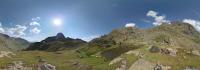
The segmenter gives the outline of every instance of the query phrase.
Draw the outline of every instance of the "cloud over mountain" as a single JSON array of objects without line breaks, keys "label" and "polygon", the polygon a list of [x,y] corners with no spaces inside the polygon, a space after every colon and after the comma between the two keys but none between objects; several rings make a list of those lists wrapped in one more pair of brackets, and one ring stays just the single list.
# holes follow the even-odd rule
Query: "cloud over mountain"
[{"label": "cloud over mountain", "polygon": [[20,37],[24,35],[26,35],[25,30],[28,28],[26,26],[20,25],[15,25],[17,26],[13,28],[9,28],[8,31],[9,35],[16,37]]},{"label": "cloud over mountain", "polygon": [[5,31],[3,27],[2,29],[2,23],[0,21],[0,33],[4,33]]},{"label": "cloud over mountain", "polygon": [[[22,37],[30,33],[33,34],[38,34],[42,31],[41,30],[39,27],[41,26],[39,22],[40,18],[41,17],[38,17],[30,19],[32,20],[28,25],[24,25],[16,24],[13,28],[12,26],[10,27],[3,26],[1,22],[0,23],[0,33],[6,34],[11,36],[14,37]],[[28,31],[30,32],[27,32]]]},{"label": "cloud over mountain", "polygon": [[195,20],[191,19],[184,19],[183,22],[188,23],[194,27],[199,33],[200,31],[200,21]]},{"label": "cloud over mountain", "polygon": [[124,26],[127,27],[135,27],[136,24],[134,23],[128,23]]},{"label": "cloud over mountain", "polygon": [[170,21],[165,19],[167,18],[164,16],[160,16],[159,17],[158,12],[150,10],[151,11],[147,11],[149,12],[145,15],[153,18],[154,18],[154,20],[153,25],[158,26],[163,24],[164,23],[170,24]]},{"label": "cloud over mountain", "polygon": [[32,29],[29,31],[36,34],[38,34],[42,31],[36,27]]}]

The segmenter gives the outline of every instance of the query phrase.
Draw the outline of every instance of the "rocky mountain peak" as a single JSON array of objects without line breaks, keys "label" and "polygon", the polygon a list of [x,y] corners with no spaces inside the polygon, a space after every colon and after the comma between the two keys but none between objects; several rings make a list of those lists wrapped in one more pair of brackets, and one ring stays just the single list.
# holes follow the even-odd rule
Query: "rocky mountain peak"
[{"label": "rocky mountain peak", "polygon": [[56,39],[65,39],[65,37],[63,33],[59,33],[56,35]]}]

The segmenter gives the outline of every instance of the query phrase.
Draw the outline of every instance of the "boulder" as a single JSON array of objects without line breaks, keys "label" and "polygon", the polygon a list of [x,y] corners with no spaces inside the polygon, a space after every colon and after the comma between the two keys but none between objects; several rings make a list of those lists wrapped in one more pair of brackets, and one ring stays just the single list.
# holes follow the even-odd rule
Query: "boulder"
[{"label": "boulder", "polygon": [[37,70],[56,70],[56,67],[54,65],[50,64],[48,64],[45,60],[41,59],[39,59],[39,62],[37,66],[38,67]]},{"label": "boulder", "polygon": [[119,68],[118,66],[115,70],[127,70],[127,60],[126,59],[122,59],[120,62]]},{"label": "boulder", "polygon": [[192,50],[192,52],[191,53],[195,55],[200,56],[200,52],[197,50]]},{"label": "boulder", "polygon": [[160,48],[156,46],[153,46],[148,50],[152,53],[159,53],[161,49]]},{"label": "boulder", "polygon": [[168,48],[162,48],[161,50],[161,54],[171,55],[172,56],[176,56],[177,52],[177,50],[176,49]]},{"label": "boulder", "polygon": [[21,61],[13,61],[12,63],[8,64],[8,66],[6,68],[2,69],[0,69],[1,70],[33,70],[33,68],[31,67],[25,67],[23,62]]},{"label": "boulder", "polygon": [[155,64],[148,61],[144,59],[140,59],[138,60],[132,64],[128,70],[152,70],[155,66]]},{"label": "boulder", "polygon": [[111,61],[110,61],[109,65],[112,65],[117,63],[124,59],[125,58],[119,57],[117,58],[116,58]]},{"label": "boulder", "polygon": [[191,67],[186,67],[186,68],[182,70],[199,70],[199,69]]}]

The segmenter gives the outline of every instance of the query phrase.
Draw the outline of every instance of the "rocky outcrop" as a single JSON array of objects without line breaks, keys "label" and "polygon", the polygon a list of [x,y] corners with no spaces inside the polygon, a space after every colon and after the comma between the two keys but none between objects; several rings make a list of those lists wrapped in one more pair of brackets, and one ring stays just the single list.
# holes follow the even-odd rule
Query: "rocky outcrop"
[{"label": "rocky outcrop", "polygon": [[0,59],[2,57],[6,57],[11,58],[11,56],[16,55],[12,52],[8,51],[0,51]]},{"label": "rocky outcrop", "polygon": [[27,67],[23,65],[25,64],[21,61],[14,61],[11,63],[7,65],[9,66],[5,67],[7,68],[1,69],[0,70],[33,70],[33,68],[31,67]]},{"label": "rocky outcrop", "polygon": [[110,61],[109,65],[112,65],[117,63],[124,59],[125,58],[119,57],[117,58],[116,58],[111,61]]},{"label": "rocky outcrop", "polygon": [[200,56],[200,51],[196,50],[192,50],[192,54],[199,56]]},{"label": "rocky outcrop", "polygon": [[128,70],[150,70],[154,68],[155,64],[150,62],[143,59],[140,59],[138,60],[133,64],[131,66]]},{"label": "rocky outcrop", "polygon": [[157,63],[153,63],[148,61],[144,59],[140,59],[136,61],[136,62],[132,64],[130,68],[127,70],[169,70],[172,68],[169,66],[165,66],[161,64]]},{"label": "rocky outcrop", "polygon": [[56,67],[54,65],[50,64],[43,60],[39,60],[39,62],[37,66],[38,67],[37,70],[56,70]]},{"label": "rocky outcrop", "polygon": [[126,59],[122,59],[120,62],[119,68],[118,66],[115,70],[127,70],[127,66],[128,68],[127,64],[128,66],[127,61]]},{"label": "rocky outcrop", "polygon": [[177,52],[177,50],[172,48],[162,48],[161,50],[161,54],[164,54],[172,56],[176,56]]},{"label": "rocky outcrop", "polygon": [[82,63],[77,60],[70,60],[68,61],[67,62],[67,63],[77,70],[94,70],[92,66],[84,63]]},{"label": "rocky outcrop", "polygon": [[192,67],[186,67],[186,68],[182,70],[199,70],[199,69]]}]

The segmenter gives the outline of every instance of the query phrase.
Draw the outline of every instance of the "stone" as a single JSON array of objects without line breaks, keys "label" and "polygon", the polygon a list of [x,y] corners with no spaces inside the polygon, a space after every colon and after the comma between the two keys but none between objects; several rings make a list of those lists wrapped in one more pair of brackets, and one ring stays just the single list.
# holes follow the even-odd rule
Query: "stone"
[{"label": "stone", "polygon": [[138,51],[129,51],[124,54],[127,54],[129,55],[132,54],[136,56],[139,56],[140,52]]},{"label": "stone", "polygon": [[192,50],[192,54],[199,56],[200,56],[200,52],[197,50]]},{"label": "stone", "polygon": [[138,60],[132,64],[128,70],[152,70],[155,66],[155,64],[148,61],[144,59],[140,59]]},{"label": "stone", "polygon": [[112,65],[121,61],[123,58],[119,57],[114,59],[108,64],[111,65]]},{"label": "stone", "polygon": [[199,69],[191,67],[186,67],[186,68],[182,70],[199,70]]},{"label": "stone", "polygon": [[176,49],[168,48],[167,49],[170,53],[171,56],[176,56],[177,52],[177,50]]},{"label": "stone", "polygon": [[12,52],[8,51],[0,51],[0,58],[5,57],[11,58],[11,56],[16,55]]},{"label": "stone", "polygon": [[33,68],[32,67],[28,67],[22,66],[25,64],[21,61],[13,61],[12,63],[8,64],[9,65],[5,68],[1,69],[0,70],[33,70]]},{"label": "stone", "polygon": [[162,66],[158,64],[156,64],[156,66],[152,69],[155,70],[162,70]]},{"label": "stone", "polygon": [[162,49],[161,50],[161,54],[171,55],[172,56],[176,56],[177,52],[177,50],[172,48],[164,48]]},{"label": "stone", "polygon": [[160,48],[156,46],[153,46],[148,50],[152,53],[159,53],[161,49]]},{"label": "stone", "polygon": [[122,59],[120,63],[120,66],[115,69],[116,70],[127,70],[127,60],[126,59]]},{"label": "stone", "polygon": [[36,69],[41,70],[56,70],[56,67],[54,65],[50,64],[47,63],[46,60],[40,58],[38,62],[39,62],[37,66],[38,68]]}]

